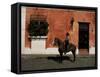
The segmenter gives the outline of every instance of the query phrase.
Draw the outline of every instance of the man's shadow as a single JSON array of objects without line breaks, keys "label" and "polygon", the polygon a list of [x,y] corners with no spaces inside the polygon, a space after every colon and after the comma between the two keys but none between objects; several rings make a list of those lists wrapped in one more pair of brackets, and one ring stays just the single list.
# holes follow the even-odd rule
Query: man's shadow
[{"label": "man's shadow", "polygon": [[58,55],[56,56],[51,56],[47,57],[48,60],[52,60],[56,62],[61,63],[65,60],[68,61],[73,62],[73,60],[68,56],[63,56],[62,58]]}]

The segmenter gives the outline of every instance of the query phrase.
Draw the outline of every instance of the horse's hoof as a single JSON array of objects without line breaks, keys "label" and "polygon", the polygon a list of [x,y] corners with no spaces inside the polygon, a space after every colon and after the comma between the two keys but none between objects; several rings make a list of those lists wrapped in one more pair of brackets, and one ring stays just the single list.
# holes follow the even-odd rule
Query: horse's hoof
[{"label": "horse's hoof", "polygon": [[75,62],[75,60],[72,60],[72,62]]}]

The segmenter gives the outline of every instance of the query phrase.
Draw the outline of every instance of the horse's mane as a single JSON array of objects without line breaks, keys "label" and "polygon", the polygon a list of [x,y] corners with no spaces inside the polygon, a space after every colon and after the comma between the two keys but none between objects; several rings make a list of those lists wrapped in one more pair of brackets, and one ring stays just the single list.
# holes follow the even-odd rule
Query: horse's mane
[{"label": "horse's mane", "polygon": [[56,37],[55,39],[58,41],[58,44],[63,44],[65,42],[60,39]]}]

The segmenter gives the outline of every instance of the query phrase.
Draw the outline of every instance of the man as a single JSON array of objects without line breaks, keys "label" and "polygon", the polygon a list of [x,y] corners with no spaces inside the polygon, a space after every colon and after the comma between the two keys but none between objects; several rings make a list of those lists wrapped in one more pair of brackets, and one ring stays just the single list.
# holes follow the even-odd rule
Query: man
[{"label": "man", "polygon": [[67,31],[65,41],[65,50],[67,50],[69,45],[69,33]]}]

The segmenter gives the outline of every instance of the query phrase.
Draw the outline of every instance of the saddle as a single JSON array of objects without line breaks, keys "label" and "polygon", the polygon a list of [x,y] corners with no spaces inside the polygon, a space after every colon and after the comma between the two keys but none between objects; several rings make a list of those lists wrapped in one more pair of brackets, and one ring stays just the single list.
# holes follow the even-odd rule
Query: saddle
[{"label": "saddle", "polygon": [[64,53],[65,55],[68,51],[69,53],[69,49],[70,45],[68,40],[67,42],[65,39],[64,44]]},{"label": "saddle", "polygon": [[64,49],[67,50],[68,50],[69,44],[69,42],[65,40],[64,43]]}]

